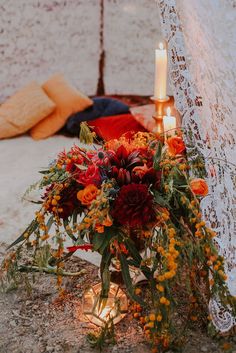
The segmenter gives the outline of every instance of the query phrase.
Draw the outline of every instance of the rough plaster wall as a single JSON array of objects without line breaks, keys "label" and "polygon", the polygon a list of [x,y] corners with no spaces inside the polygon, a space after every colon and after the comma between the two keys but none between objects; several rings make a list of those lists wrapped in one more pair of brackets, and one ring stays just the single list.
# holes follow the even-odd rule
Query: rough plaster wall
[{"label": "rough plaster wall", "polygon": [[98,73],[99,45],[99,35],[100,21],[99,14],[100,4],[99,0],[0,0],[0,102],[30,80],[35,79],[41,82],[48,78],[50,74],[57,72],[63,72],[70,82],[86,93],[91,94],[95,94],[97,86]]},{"label": "rough plaster wall", "polygon": [[154,75],[154,50],[161,35],[159,20],[159,15],[157,5],[154,0],[104,0],[104,37],[105,59],[105,91],[113,93],[127,93],[149,95],[153,95]]},{"label": "rough plaster wall", "polygon": [[[42,82],[55,72],[63,72],[68,80],[79,89],[90,95],[96,94],[97,88],[105,86],[105,93],[125,93],[145,95],[152,95],[153,91],[154,69],[154,49],[160,34],[158,11],[155,0],[0,0],[0,102],[32,79]],[[103,63],[103,70],[99,69],[99,62],[101,49],[101,32],[103,28],[105,59]],[[103,3],[103,22],[101,8]],[[101,94],[103,89],[98,89]]]}]

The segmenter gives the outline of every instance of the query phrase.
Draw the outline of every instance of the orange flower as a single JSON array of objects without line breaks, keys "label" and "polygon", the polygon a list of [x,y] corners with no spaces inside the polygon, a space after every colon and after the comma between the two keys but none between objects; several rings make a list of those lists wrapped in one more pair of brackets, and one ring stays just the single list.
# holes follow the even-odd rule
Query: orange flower
[{"label": "orange flower", "polygon": [[104,226],[100,224],[96,224],[95,229],[95,231],[101,234],[104,233]]},{"label": "orange flower", "polygon": [[109,215],[107,214],[106,218],[103,220],[102,225],[109,227],[110,226],[114,223],[113,222]]},{"label": "orange flower", "polygon": [[194,179],[190,182],[190,187],[192,191],[195,195],[204,196],[206,196],[208,193],[208,186],[204,179],[198,178]]},{"label": "orange flower", "polygon": [[168,146],[168,148],[169,154],[174,156],[178,154],[180,154],[185,151],[185,147],[186,149],[184,142],[181,137],[177,136],[173,136],[169,138],[168,138],[166,142]]},{"label": "orange flower", "polygon": [[93,184],[89,184],[89,185],[84,188],[86,189],[81,190],[77,193],[77,197],[80,202],[84,205],[89,206],[96,197],[99,192],[99,189]]}]

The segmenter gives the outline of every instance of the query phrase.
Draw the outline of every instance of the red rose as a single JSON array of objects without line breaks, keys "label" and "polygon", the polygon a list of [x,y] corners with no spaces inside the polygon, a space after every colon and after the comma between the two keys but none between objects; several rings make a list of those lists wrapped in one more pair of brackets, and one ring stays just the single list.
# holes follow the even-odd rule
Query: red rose
[{"label": "red rose", "polygon": [[89,185],[90,184],[94,184],[98,186],[101,184],[101,177],[99,169],[97,166],[92,164],[92,165],[89,166],[86,171],[81,171],[77,178],[77,182],[85,186]]},{"label": "red rose", "polygon": [[122,186],[114,203],[114,207],[111,214],[114,220],[122,225],[130,226],[132,228],[140,227],[155,220],[155,214],[152,195],[148,192],[148,188],[146,185],[133,183],[131,184]]}]

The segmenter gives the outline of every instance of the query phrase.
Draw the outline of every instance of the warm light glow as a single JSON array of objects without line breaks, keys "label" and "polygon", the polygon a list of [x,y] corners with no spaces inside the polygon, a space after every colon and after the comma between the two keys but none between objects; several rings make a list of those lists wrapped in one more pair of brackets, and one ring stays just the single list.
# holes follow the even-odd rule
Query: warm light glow
[{"label": "warm light glow", "polygon": [[100,300],[101,287],[102,289],[101,283],[98,283],[85,291],[83,298],[83,312],[85,317],[91,322],[98,326],[103,326],[107,323],[111,323],[112,320],[115,325],[117,323],[125,316],[128,309],[128,302],[126,294],[123,292],[117,284],[113,283],[110,284],[110,289],[108,294],[108,298]]},{"label": "warm light glow", "polygon": [[167,107],[167,115],[163,117],[163,124],[164,128],[165,136],[171,136],[175,134],[176,124],[176,118],[173,116],[171,116],[171,108],[169,107]]},{"label": "warm light glow", "polygon": [[162,50],[164,49],[164,46],[162,42],[160,42],[159,45],[159,49]]}]

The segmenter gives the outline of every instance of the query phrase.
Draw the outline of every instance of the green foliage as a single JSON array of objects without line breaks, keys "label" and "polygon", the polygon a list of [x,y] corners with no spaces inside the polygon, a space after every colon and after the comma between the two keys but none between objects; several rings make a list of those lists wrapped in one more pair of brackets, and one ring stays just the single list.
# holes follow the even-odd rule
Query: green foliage
[{"label": "green foliage", "polygon": [[87,338],[88,341],[92,348],[96,348],[97,349],[101,352],[104,347],[111,344],[112,345],[114,345],[116,342],[115,335],[115,331],[112,317],[100,330],[96,335],[94,332],[92,332],[88,333]]},{"label": "green foliage", "polygon": [[108,248],[106,248],[103,252],[100,266],[100,270],[102,283],[102,287],[101,296],[100,294],[101,299],[109,297],[108,296],[108,294],[110,286],[110,274],[109,267],[111,263],[112,258],[112,254],[110,252]]},{"label": "green foliage", "polygon": [[163,145],[161,141],[158,141],[157,147],[156,150],[154,157],[153,165],[154,169],[159,170],[160,170],[160,164],[162,153],[162,149]]},{"label": "green foliage", "polygon": [[50,250],[50,246],[51,245],[48,244],[44,245],[38,249],[37,248],[36,253],[34,259],[36,266],[40,267],[38,268],[43,268],[48,266],[48,262],[51,256]]},{"label": "green foliage", "polygon": [[37,220],[34,219],[21,235],[6,249],[8,250],[20,243],[24,241],[26,239],[28,239],[31,234],[37,229],[39,224],[38,224]]},{"label": "green foliage", "polygon": [[98,253],[103,254],[104,250],[110,245],[111,241],[116,235],[117,229],[114,227],[105,227],[104,230],[103,234],[95,232],[93,235],[92,239],[93,247],[94,250],[100,252]]},{"label": "green foliage", "polygon": [[87,123],[86,122],[82,122],[80,125],[80,131],[79,138],[82,143],[88,144],[92,144],[94,141],[94,137],[97,136],[93,133],[91,131]]},{"label": "green foliage", "polygon": [[119,257],[121,265],[122,276],[127,290],[130,297],[133,301],[137,302],[141,305],[145,307],[146,305],[142,299],[138,296],[135,293],[134,287],[130,274],[128,263],[126,257],[122,254],[120,254],[120,257]]}]

